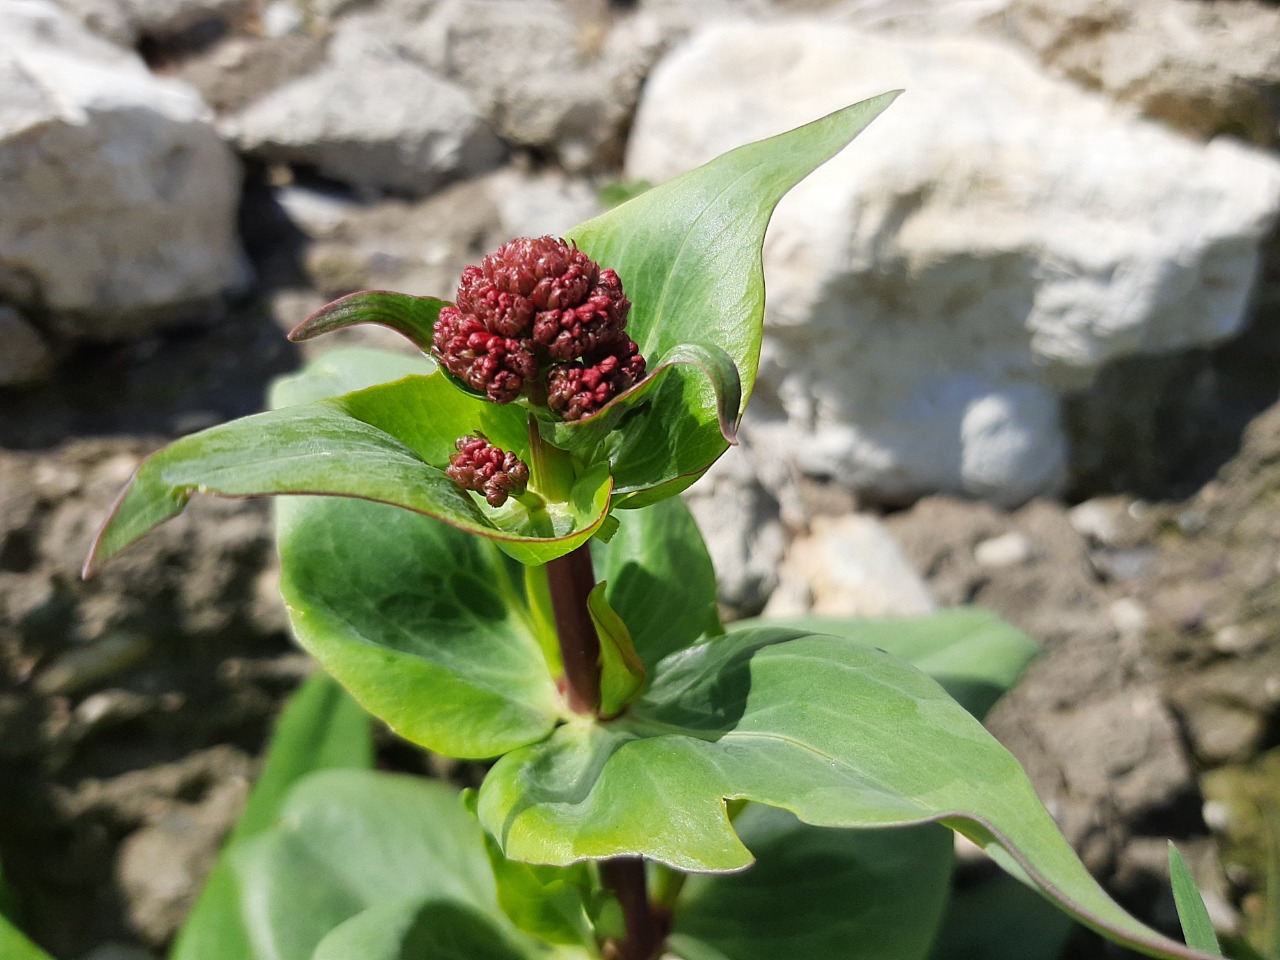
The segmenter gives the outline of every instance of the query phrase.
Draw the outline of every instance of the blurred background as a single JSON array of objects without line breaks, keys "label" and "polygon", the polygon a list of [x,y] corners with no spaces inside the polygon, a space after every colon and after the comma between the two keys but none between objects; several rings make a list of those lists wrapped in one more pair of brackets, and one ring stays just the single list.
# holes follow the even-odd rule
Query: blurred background
[{"label": "blurred background", "polygon": [[[1168,930],[1166,837],[1188,855],[1218,925],[1274,950],[1280,913],[1280,56],[1280,5],[1242,0],[0,0],[0,857],[21,902],[21,924],[60,960],[147,960],[163,953],[246,795],[272,716],[309,666],[292,645],[275,591],[269,512],[261,502],[200,502],[83,584],[77,575],[96,525],[140,458],[169,439],[261,408],[270,379],[339,344],[399,345],[376,329],[290,346],[283,333],[328,299],[369,286],[452,298],[461,268],[512,236],[559,233],[626,196],[730,149],[896,86],[908,92],[851,147],[783,201],[766,242],[767,324],[760,380],[737,447],[688,495],[717,559],[725,611],[887,616],[976,602],[1027,630],[1047,651],[992,717],[991,728],[1019,757],[1085,862],[1130,909]],[[384,738],[390,763],[452,771]],[[1077,936],[1071,956],[1107,956],[1113,949]]]}]

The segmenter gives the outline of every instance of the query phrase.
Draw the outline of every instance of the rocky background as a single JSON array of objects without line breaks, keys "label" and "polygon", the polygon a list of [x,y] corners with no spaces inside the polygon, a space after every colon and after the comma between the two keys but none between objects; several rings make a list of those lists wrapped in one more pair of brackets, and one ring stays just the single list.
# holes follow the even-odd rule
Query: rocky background
[{"label": "rocky background", "polygon": [[[1043,642],[1047,651],[992,719],[994,730],[1020,757],[1087,864],[1135,911],[1168,928],[1165,837],[1190,855],[1220,927],[1258,935],[1280,887],[1266,866],[1280,809],[1280,388],[1280,6],[1249,0],[0,0],[0,852],[24,903],[23,925],[60,959],[145,960],[164,951],[245,794],[271,717],[308,665],[292,648],[275,594],[268,512],[260,503],[202,502],[83,584],[77,574],[96,524],[139,458],[170,438],[261,408],[266,383],[305,358],[282,334],[325,300],[367,286],[451,296],[460,268],[511,236],[561,232],[630,190],[887,88],[909,91],[862,138],[783,201],[765,247],[769,300],[761,377],[740,446],[690,496],[719,564],[726,611],[892,615],[973,602],[996,610]],[[383,753],[397,765],[444,768],[387,739]],[[1073,955],[1093,958],[1110,949],[1080,937]],[[343,338],[395,346],[376,332]]]}]

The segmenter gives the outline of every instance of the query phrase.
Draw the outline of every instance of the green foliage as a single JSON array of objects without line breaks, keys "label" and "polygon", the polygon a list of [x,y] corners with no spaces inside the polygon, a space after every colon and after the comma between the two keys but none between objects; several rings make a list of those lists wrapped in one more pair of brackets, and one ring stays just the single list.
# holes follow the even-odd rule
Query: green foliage
[{"label": "green foliage", "polygon": [[261,774],[243,812],[171,952],[169,960],[253,960],[240,906],[240,891],[227,857],[242,843],[265,831],[275,822],[288,791],[310,772],[334,769],[366,769],[372,765],[372,749],[369,717],[327,676],[319,672],[304,682],[280,718]]},{"label": "green foliage", "polygon": [[[952,862],[946,826],[969,837],[1010,873],[1101,934],[1158,958],[1207,957],[1148,930],[1103,893],[1061,836],[1018,764],[979,723],[1035,652],[1031,641],[984,612],[956,611],[910,620],[719,623],[711,561],[687,509],[672,497],[702,475],[730,444],[757,375],[765,303],[760,250],[772,209],[790,188],[843,147],[894,100],[890,93],[725,155],[571,230],[567,238],[622,278],[633,306],[628,331],[648,360],[648,377],[582,421],[564,422],[528,398],[500,406],[473,394],[422,358],[355,350],[331,356],[277,386],[271,411],[182,439],[144,462],[99,535],[90,564],[110,556],[183,507],[191,495],[276,496],[283,593],[298,640],[371,713],[414,742],[452,757],[499,758],[468,805],[439,783],[370,771],[364,717],[319,680],[290,708],[251,806],[175,952],[175,960],[290,960],[579,957],[649,960],[669,913],[672,949],[688,960],[824,957],[924,960],[942,920]],[[294,331],[298,339],[357,323],[389,325],[426,350],[444,300],[369,290],[329,305]],[[530,467],[529,491],[494,508],[445,473],[458,438],[479,433]],[[643,857],[656,877],[648,890],[639,859],[596,870],[591,861]]]},{"label": "green foliage", "polygon": [[1169,842],[1169,860],[1172,888],[1176,907],[1187,944],[1206,953],[1219,954],[1221,949],[1206,907],[1188,867],[1175,846]]}]

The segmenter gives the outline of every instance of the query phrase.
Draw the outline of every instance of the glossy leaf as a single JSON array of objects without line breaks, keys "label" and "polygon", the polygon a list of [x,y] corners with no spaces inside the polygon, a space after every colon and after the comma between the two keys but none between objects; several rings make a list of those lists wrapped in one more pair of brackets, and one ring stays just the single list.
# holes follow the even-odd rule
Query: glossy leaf
[{"label": "glossy leaf", "polygon": [[922,616],[883,619],[847,620],[819,617],[805,617],[781,620],[764,619],[744,620],[731,625],[735,631],[763,626],[785,627],[805,632],[829,634],[883,650],[912,665],[941,684],[968,711],[980,720],[1013,684],[1040,649],[1033,640],[988,611],[971,608],[953,608]]},{"label": "glossy leaf", "polygon": [[304,682],[280,716],[261,772],[242,814],[169,954],[172,960],[255,960],[240,911],[239,890],[227,856],[230,849],[273,825],[287,792],[305,775],[327,769],[367,769],[373,764],[370,718],[328,676],[318,672]]},{"label": "glossy leaf", "polygon": [[951,873],[953,841],[950,832],[935,825],[878,831],[853,831],[808,826],[783,809],[751,804],[733,821],[736,830],[758,860],[749,870],[735,874],[690,876],[675,908],[673,945],[677,954],[689,960],[710,956],[739,960],[921,960],[927,955],[947,902]]},{"label": "glossy leaf", "polygon": [[513,499],[496,511],[456,485],[444,472],[457,438],[480,430],[497,445],[528,459],[527,417],[512,406],[500,406],[463,396],[437,375],[411,378],[312,403],[286,407],[224,424],[177,441],[143,461],[97,537],[85,572],[139,538],[156,525],[180,512],[194,492],[233,497],[296,494],[341,496],[383,502],[434,517],[460,529],[499,541],[507,551],[525,563],[542,563],[568,552],[587,541],[606,516],[612,483],[603,465],[582,474],[566,502],[531,511]]},{"label": "glossy leaf", "polygon": [[528,944],[518,944],[489,916],[457,901],[434,899],[410,899],[375,905],[337,926],[319,942],[311,960],[526,960],[547,955]]},{"label": "glossy leaf", "polygon": [[607,581],[606,598],[627,626],[638,654],[650,673],[665,655],[694,644],[703,636],[723,633],[715,603],[716,579],[711,559],[691,512],[681,499],[672,498],[641,511],[621,511],[616,515],[620,521],[619,529],[607,545],[593,539],[592,554],[598,580]]},{"label": "glossy leaf", "polygon": [[442,308],[449,305],[447,301],[432,297],[423,297],[381,290],[365,290],[348,295],[326,305],[296,326],[289,334],[289,339],[298,342],[353,325],[372,324],[383,326],[402,334],[426,354],[431,350],[434,325]]},{"label": "glossy leaf", "polygon": [[282,563],[281,588],[298,641],[371,712],[409,740],[449,756],[487,758],[546,736],[564,709],[535,634],[524,597],[524,572],[490,543],[414,513],[364,501],[329,498],[287,498],[277,505],[278,540]]},{"label": "glossy leaf", "polygon": [[1169,848],[1170,876],[1176,908],[1187,944],[1211,954],[1221,954],[1221,948],[1203,899],[1192,875],[1177,848],[1170,841]]},{"label": "glossy leaf", "polygon": [[646,674],[644,664],[640,661],[626,625],[608,603],[605,597],[606,584],[598,583],[588,596],[587,606],[600,643],[601,698],[599,711],[603,717],[612,717],[621,712],[635,697],[644,685]]},{"label": "glossy leaf", "polygon": [[1070,913],[1122,943],[1161,957],[1203,957],[1149,930],[1120,909],[1088,874],[1043,808],[1017,761],[935,682],[883,651],[835,637],[760,626],[673,654],[659,664],[648,692],[621,717],[608,724],[568,723],[546,741],[513,752],[494,765],[480,792],[479,816],[510,857],[547,864],[619,855],[642,855],[685,871],[733,871],[752,862],[726,815],[725,799],[743,798],[781,807],[817,826],[883,827],[938,821],[969,836],[1006,864],[1023,871]]},{"label": "glossy leaf", "polygon": [[[742,398],[730,421],[736,423],[755,383],[762,332],[764,293],[761,253],[764,233],[775,206],[788,190],[845,146],[897,96],[888,94],[862,102],[776,137],[743,146],[643,194],[570,231],[568,237],[600,264],[617,270],[632,305],[627,331],[651,362],[683,344],[715,345],[727,353],[741,378]],[[624,423],[610,442],[619,495],[651,491],[650,498],[672,495],[693,481],[727,448],[719,423],[716,391],[703,372],[680,365],[671,369],[645,409]]]},{"label": "glossy leaf", "polygon": [[[588,899],[598,895],[597,886],[586,863],[564,867],[551,867],[510,860],[504,856],[497,842],[486,832],[484,836],[485,847],[496,882],[499,903],[504,913],[519,929],[548,943],[581,945],[594,943],[596,939],[587,908]],[[463,793],[464,806],[474,815],[477,797],[473,789]]]},{"label": "glossy leaf", "polygon": [[463,808],[456,792],[439,782],[369,771],[326,771],[307,777],[286,797],[276,827],[238,845],[232,850],[232,862],[241,891],[243,915],[256,956],[262,960],[308,960],[328,933],[369,908],[408,901],[449,900],[500,918],[492,879],[478,826]]},{"label": "glossy leaf", "polygon": [[349,393],[412,376],[428,376],[437,370],[436,364],[430,357],[371,348],[344,348],[330,351],[309,362],[299,372],[276,379],[271,386],[269,407],[273,409],[301,404]]}]

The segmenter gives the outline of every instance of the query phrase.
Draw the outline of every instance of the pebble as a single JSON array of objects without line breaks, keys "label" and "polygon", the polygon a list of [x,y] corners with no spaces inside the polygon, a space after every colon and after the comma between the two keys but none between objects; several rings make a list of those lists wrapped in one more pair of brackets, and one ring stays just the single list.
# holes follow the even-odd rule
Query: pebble
[{"label": "pebble", "polygon": [[999,536],[985,540],[977,544],[974,550],[974,558],[978,565],[987,568],[1003,568],[1017,566],[1027,562],[1032,556],[1032,545],[1024,535],[1016,531],[1011,531]]}]

